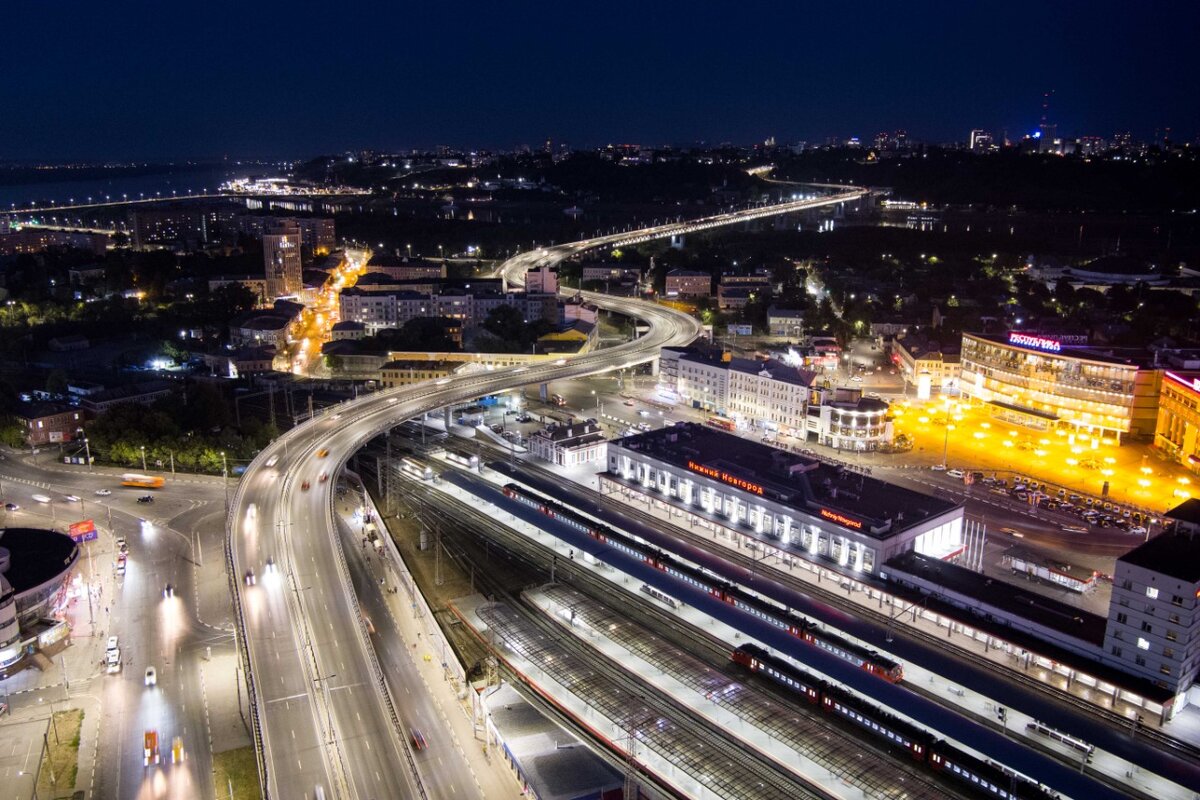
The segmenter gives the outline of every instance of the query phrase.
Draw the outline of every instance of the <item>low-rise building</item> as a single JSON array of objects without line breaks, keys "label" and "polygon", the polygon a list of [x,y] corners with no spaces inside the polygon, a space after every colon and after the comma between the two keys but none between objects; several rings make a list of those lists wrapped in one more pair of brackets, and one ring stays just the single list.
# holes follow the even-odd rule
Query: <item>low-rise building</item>
[{"label": "low-rise building", "polygon": [[769,306],[768,311],[768,332],[770,336],[785,337],[796,339],[802,338],[804,321],[803,312],[799,310]]},{"label": "low-rise building", "polygon": [[718,308],[723,311],[744,309],[750,302],[758,297],[761,292],[766,291],[766,287],[754,287],[732,286],[723,284],[718,287]]},{"label": "low-rise building", "polygon": [[581,296],[577,295],[569,299],[562,304],[562,320],[565,325],[577,321],[582,321],[594,326],[598,324],[599,310],[597,306],[589,302],[583,300]]},{"label": "low-rise building", "polygon": [[348,340],[359,340],[365,338],[366,334],[366,327],[363,323],[351,320],[335,323],[331,328],[331,337],[333,341]]},{"label": "low-rise building", "polygon": [[552,425],[531,435],[528,440],[528,448],[532,455],[557,465],[569,467],[593,463],[602,463],[606,460],[607,442],[596,420],[590,420]]},{"label": "low-rise building", "polygon": [[955,394],[959,389],[961,366],[961,346],[957,336],[944,341],[911,329],[904,337],[894,341],[892,350],[893,360],[899,367],[906,383],[910,383],[917,387],[917,397],[927,399],[931,393]]},{"label": "low-rise building", "polygon": [[268,346],[274,348],[277,352],[286,349],[289,340],[288,333],[292,321],[292,317],[270,310],[248,312],[234,319],[230,324],[230,343],[233,348]]},{"label": "low-rise building", "polygon": [[618,283],[632,282],[637,283],[642,279],[642,271],[640,267],[624,265],[618,262],[602,262],[600,263],[586,263],[581,266],[581,278],[582,282],[596,281]]},{"label": "low-rise building", "polygon": [[16,415],[23,423],[26,444],[36,447],[48,444],[67,442],[72,440],[83,431],[85,424],[85,413],[78,408],[64,403],[42,402],[20,404],[16,411]]},{"label": "low-rise building", "polygon": [[379,273],[397,281],[432,280],[446,279],[447,275],[447,266],[445,261],[433,261],[418,259],[402,259],[397,262],[393,262],[373,256],[368,263],[367,267],[368,273]]},{"label": "low-rise building", "polygon": [[690,297],[703,298],[711,297],[712,291],[712,277],[709,273],[679,269],[668,271],[666,276],[664,293],[667,298],[686,298]]},{"label": "low-rise building", "polygon": [[559,289],[558,273],[556,268],[548,266],[542,266],[525,272],[525,291],[532,294],[557,294]]},{"label": "low-rise building", "polygon": [[450,376],[462,364],[446,361],[391,360],[381,366],[379,377],[383,388],[393,388],[442,378]]},{"label": "low-rise building", "polygon": [[558,330],[543,335],[538,338],[536,346],[538,352],[546,354],[583,354],[594,348],[598,338],[598,326],[581,320],[577,320],[563,326]]},{"label": "low-rise building", "polygon": [[150,380],[104,390],[81,399],[81,408],[94,415],[102,413],[118,405],[130,404],[149,405],[159,399],[167,396],[175,390],[177,383],[165,380]]},{"label": "low-rise building", "polygon": [[1162,377],[1154,444],[1156,448],[1193,472],[1200,473],[1200,372],[1178,372],[1165,370]]}]

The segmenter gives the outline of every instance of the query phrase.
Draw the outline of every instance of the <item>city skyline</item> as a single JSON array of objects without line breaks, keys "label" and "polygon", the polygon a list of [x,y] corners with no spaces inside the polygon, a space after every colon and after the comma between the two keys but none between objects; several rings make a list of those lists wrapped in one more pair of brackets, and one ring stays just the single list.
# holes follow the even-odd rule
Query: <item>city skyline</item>
[{"label": "city skyline", "polygon": [[[268,4],[200,17],[187,7],[158,8],[115,27],[108,10],[76,1],[61,12],[77,23],[51,37],[21,35],[5,44],[15,68],[7,88],[11,103],[24,111],[0,121],[0,158],[12,160],[296,157],[313,153],[451,145],[506,149],[551,139],[581,147],[629,140],[646,144],[826,140],[903,129],[915,140],[960,141],[977,128],[1018,139],[1041,121],[1043,93],[1054,89],[1048,116],[1061,135],[1109,135],[1126,129],[1145,140],[1170,130],[1177,141],[1192,141],[1200,128],[1200,112],[1177,76],[1194,72],[1199,58],[1186,46],[1198,14],[1194,7],[1177,6],[1172,14],[1128,16],[1116,3],[1094,3],[1086,17],[1030,5],[1001,15],[987,9],[918,7],[901,17],[879,6],[852,14],[832,9],[775,9],[744,5],[736,16],[708,9],[671,10],[619,7],[606,13],[537,7],[520,16],[493,9],[393,11],[368,6],[348,9],[347,49],[305,51],[319,20]],[[9,32],[36,31],[47,23],[36,9],[14,9]]]}]

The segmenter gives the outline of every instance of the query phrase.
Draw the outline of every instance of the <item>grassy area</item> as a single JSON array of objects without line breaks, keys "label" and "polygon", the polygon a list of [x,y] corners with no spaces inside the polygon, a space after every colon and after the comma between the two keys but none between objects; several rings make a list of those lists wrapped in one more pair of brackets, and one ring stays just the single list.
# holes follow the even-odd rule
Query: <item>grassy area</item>
[{"label": "grassy area", "polygon": [[80,733],[84,712],[80,709],[73,709],[53,713],[53,724],[47,732],[47,741],[50,749],[43,761],[37,784],[37,796],[43,798],[69,798],[74,789],[78,768],[78,755],[80,740]]},{"label": "grassy area", "polygon": [[213,754],[215,776],[214,777],[217,800],[228,800],[231,785],[233,794],[231,800],[261,800],[262,793],[253,745]]}]

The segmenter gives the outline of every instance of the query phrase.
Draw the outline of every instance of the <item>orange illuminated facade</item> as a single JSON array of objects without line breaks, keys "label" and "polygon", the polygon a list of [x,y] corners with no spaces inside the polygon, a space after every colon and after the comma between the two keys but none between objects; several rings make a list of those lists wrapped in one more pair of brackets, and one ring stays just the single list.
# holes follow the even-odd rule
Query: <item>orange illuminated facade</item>
[{"label": "orange illuminated facade", "polygon": [[1177,373],[1164,370],[1161,386],[1154,446],[1194,472],[1200,472],[1200,372]]}]

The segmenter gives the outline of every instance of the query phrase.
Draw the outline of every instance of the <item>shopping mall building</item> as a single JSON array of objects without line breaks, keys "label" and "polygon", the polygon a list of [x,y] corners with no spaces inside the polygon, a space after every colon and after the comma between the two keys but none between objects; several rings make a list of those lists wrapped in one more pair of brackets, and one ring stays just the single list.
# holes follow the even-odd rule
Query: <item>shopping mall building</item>
[{"label": "shopping mall building", "polygon": [[1123,435],[1152,436],[1155,432],[1161,371],[1151,368],[1143,351],[1122,352],[1118,349],[1102,349],[1064,339],[1014,331],[1004,336],[964,334],[962,343],[960,393],[989,407],[993,417],[1042,431],[1066,426],[1084,433],[1111,434],[1119,440]]},{"label": "shopping mall building", "polygon": [[599,475],[601,491],[684,515],[689,525],[745,537],[748,547],[758,535],[778,540],[785,549],[800,550],[806,559],[837,566],[842,572],[877,576],[886,560],[910,550],[939,559],[950,558],[963,550],[963,506],[881,481],[839,465],[780,450],[699,424],[683,423],[608,443],[607,471]]}]

